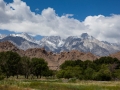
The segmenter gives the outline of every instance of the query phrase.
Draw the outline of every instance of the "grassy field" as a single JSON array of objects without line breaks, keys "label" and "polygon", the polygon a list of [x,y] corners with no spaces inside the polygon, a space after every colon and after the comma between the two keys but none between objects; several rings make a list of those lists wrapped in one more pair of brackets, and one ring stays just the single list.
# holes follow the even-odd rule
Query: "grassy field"
[{"label": "grassy field", "polygon": [[108,81],[110,82],[106,81],[81,81],[67,80],[63,79],[63,80],[52,79],[38,80],[29,80],[17,79],[19,80],[15,79],[16,80],[5,79],[7,80],[0,81],[0,90],[120,90],[120,82],[118,81]]}]

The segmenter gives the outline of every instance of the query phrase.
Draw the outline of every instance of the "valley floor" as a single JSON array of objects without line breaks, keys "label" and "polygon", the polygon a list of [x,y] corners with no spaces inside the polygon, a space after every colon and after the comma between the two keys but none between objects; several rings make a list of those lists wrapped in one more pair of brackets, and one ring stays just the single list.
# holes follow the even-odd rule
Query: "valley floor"
[{"label": "valley floor", "polygon": [[51,79],[39,80],[41,79],[37,80],[23,80],[17,79],[19,80],[14,80],[6,79],[8,80],[4,80],[0,81],[0,90],[120,90],[120,81],[85,81],[73,80],[71,79],[72,80],[60,79]]}]

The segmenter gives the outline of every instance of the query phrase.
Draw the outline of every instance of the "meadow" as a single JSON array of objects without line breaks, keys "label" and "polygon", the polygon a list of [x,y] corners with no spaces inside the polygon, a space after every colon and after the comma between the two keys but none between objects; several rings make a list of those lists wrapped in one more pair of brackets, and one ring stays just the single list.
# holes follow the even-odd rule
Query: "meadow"
[{"label": "meadow", "polygon": [[34,58],[30,59],[29,57],[20,57],[17,53],[9,51],[7,52],[1,52],[0,55],[0,90],[120,90],[120,60],[116,59],[117,58],[105,57],[101,57],[101,58],[94,61],[86,60],[87,61],[78,60],[72,61],[74,60],[69,60],[65,61],[61,66],[60,64],[60,70],[56,71],[52,70],[51,71],[47,65],[47,63],[44,59],[40,58]]},{"label": "meadow", "polygon": [[84,81],[83,79],[83,81],[72,79],[68,79],[70,80],[66,79],[36,79],[32,80],[28,79],[6,79],[1,81],[0,82],[0,90],[120,90],[120,81]]}]

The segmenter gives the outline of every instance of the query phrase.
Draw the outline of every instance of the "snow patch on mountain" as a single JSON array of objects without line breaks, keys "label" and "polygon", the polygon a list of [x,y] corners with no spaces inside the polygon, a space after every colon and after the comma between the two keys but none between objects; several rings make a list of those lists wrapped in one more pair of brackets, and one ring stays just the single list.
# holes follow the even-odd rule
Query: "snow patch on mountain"
[{"label": "snow patch on mountain", "polygon": [[[4,38],[8,36],[6,35],[4,35],[0,34],[1,41],[7,40],[7,39],[11,41],[13,43],[17,45],[17,47],[18,47],[25,50],[29,48],[33,48],[44,47],[46,50],[55,52],[59,53],[63,51],[78,50],[84,52],[90,52],[96,55],[101,56],[106,56],[112,53],[114,53],[120,51],[120,43],[111,43],[104,41],[100,41],[92,36],[91,36],[86,33],[84,33],[78,36],[70,36],[65,39],[63,39],[59,36],[45,36],[40,40],[36,40],[31,36],[26,33],[23,33],[19,34],[9,34],[11,35],[8,35],[12,37]],[[13,37],[15,38],[12,38]]]},{"label": "snow patch on mountain", "polygon": [[39,44],[41,45],[39,46],[48,46],[46,47],[50,48],[51,51],[54,51],[60,47],[62,47],[64,43],[64,39],[63,41],[60,36],[48,36],[44,37],[44,38],[40,40]]},{"label": "snow patch on mountain", "polygon": [[28,41],[35,43],[36,43],[36,40],[31,36],[26,33],[23,33],[19,34],[10,34],[10,36],[17,37],[21,37],[27,40]]},{"label": "snow patch on mountain", "polygon": [[0,39],[2,39],[6,37],[8,35],[0,34]]}]

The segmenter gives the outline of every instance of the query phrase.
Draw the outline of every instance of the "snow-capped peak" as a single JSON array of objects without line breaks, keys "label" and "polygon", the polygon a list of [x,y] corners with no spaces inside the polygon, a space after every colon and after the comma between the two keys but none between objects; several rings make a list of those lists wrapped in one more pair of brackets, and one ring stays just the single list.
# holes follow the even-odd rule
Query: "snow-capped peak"
[{"label": "snow-capped peak", "polygon": [[34,38],[29,35],[26,33],[23,33],[19,34],[10,34],[10,36],[17,37],[21,37],[31,42],[35,42]]},{"label": "snow-capped peak", "polygon": [[0,34],[0,39],[2,39],[6,37],[8,35]]},{"label": "snow-capped peak", "polygon": [[92,39],[96,39],[94,37],[89,35],[86,33],[82,33],[81,35],[75,36],[70,36],[67,38],[72,39],[78,39],[79,38],[83,40],[90,39],[91,40]]},{"label": "snow-capped peak", "polygon": [[45,43],[50,42],[52,42],[50,43],[56,45],[56,47],[58,47],[62,46],[64,42],[63,41],[60,36],[47,36],[45,37],[40,41]]},{"label": "snow-capped peak", "polygon": [[[35,40],[33,37],[26,33],[23,33],[19,34],[11,34],[8,36],[17,37],[21,37],[27,40],[23,40],[23,41],[23,42],[17,38],[19,40],[13,40],[13,43],[15,43],[15,41],[21,42],[24,45],[18,46],[21,47],[24,49],[23,47],[26,47],[26,44],[28,49],[28,47],[45,47],[46,49],[47,50],[55,52],[60,52],[66,50],[66,51],[73,50],[73,49],[85,52],[90,52],[96,55],[103,56],[110,55],[108,54],[113,53],[119,51],[120,51],[120,43],[111,43],[104,41],[100,41],[92,36],[91,36],[86,33],[82,33],[81,35],[75,36],[70,36],[65,39],[63,39],[59,36],[46,36],[40,40]],[[0,38],[2,42],[2,38],[4,41],[4,37],[6,37],[5,40],[7,39],[7,35],[4,35],[0,34]],[[27,45],[24,41],[27,41],[25,42],[29,41],[28,43],[30,44]],[[34,43],[34,45],[30,43],[29,42],[30,42]]]}]

